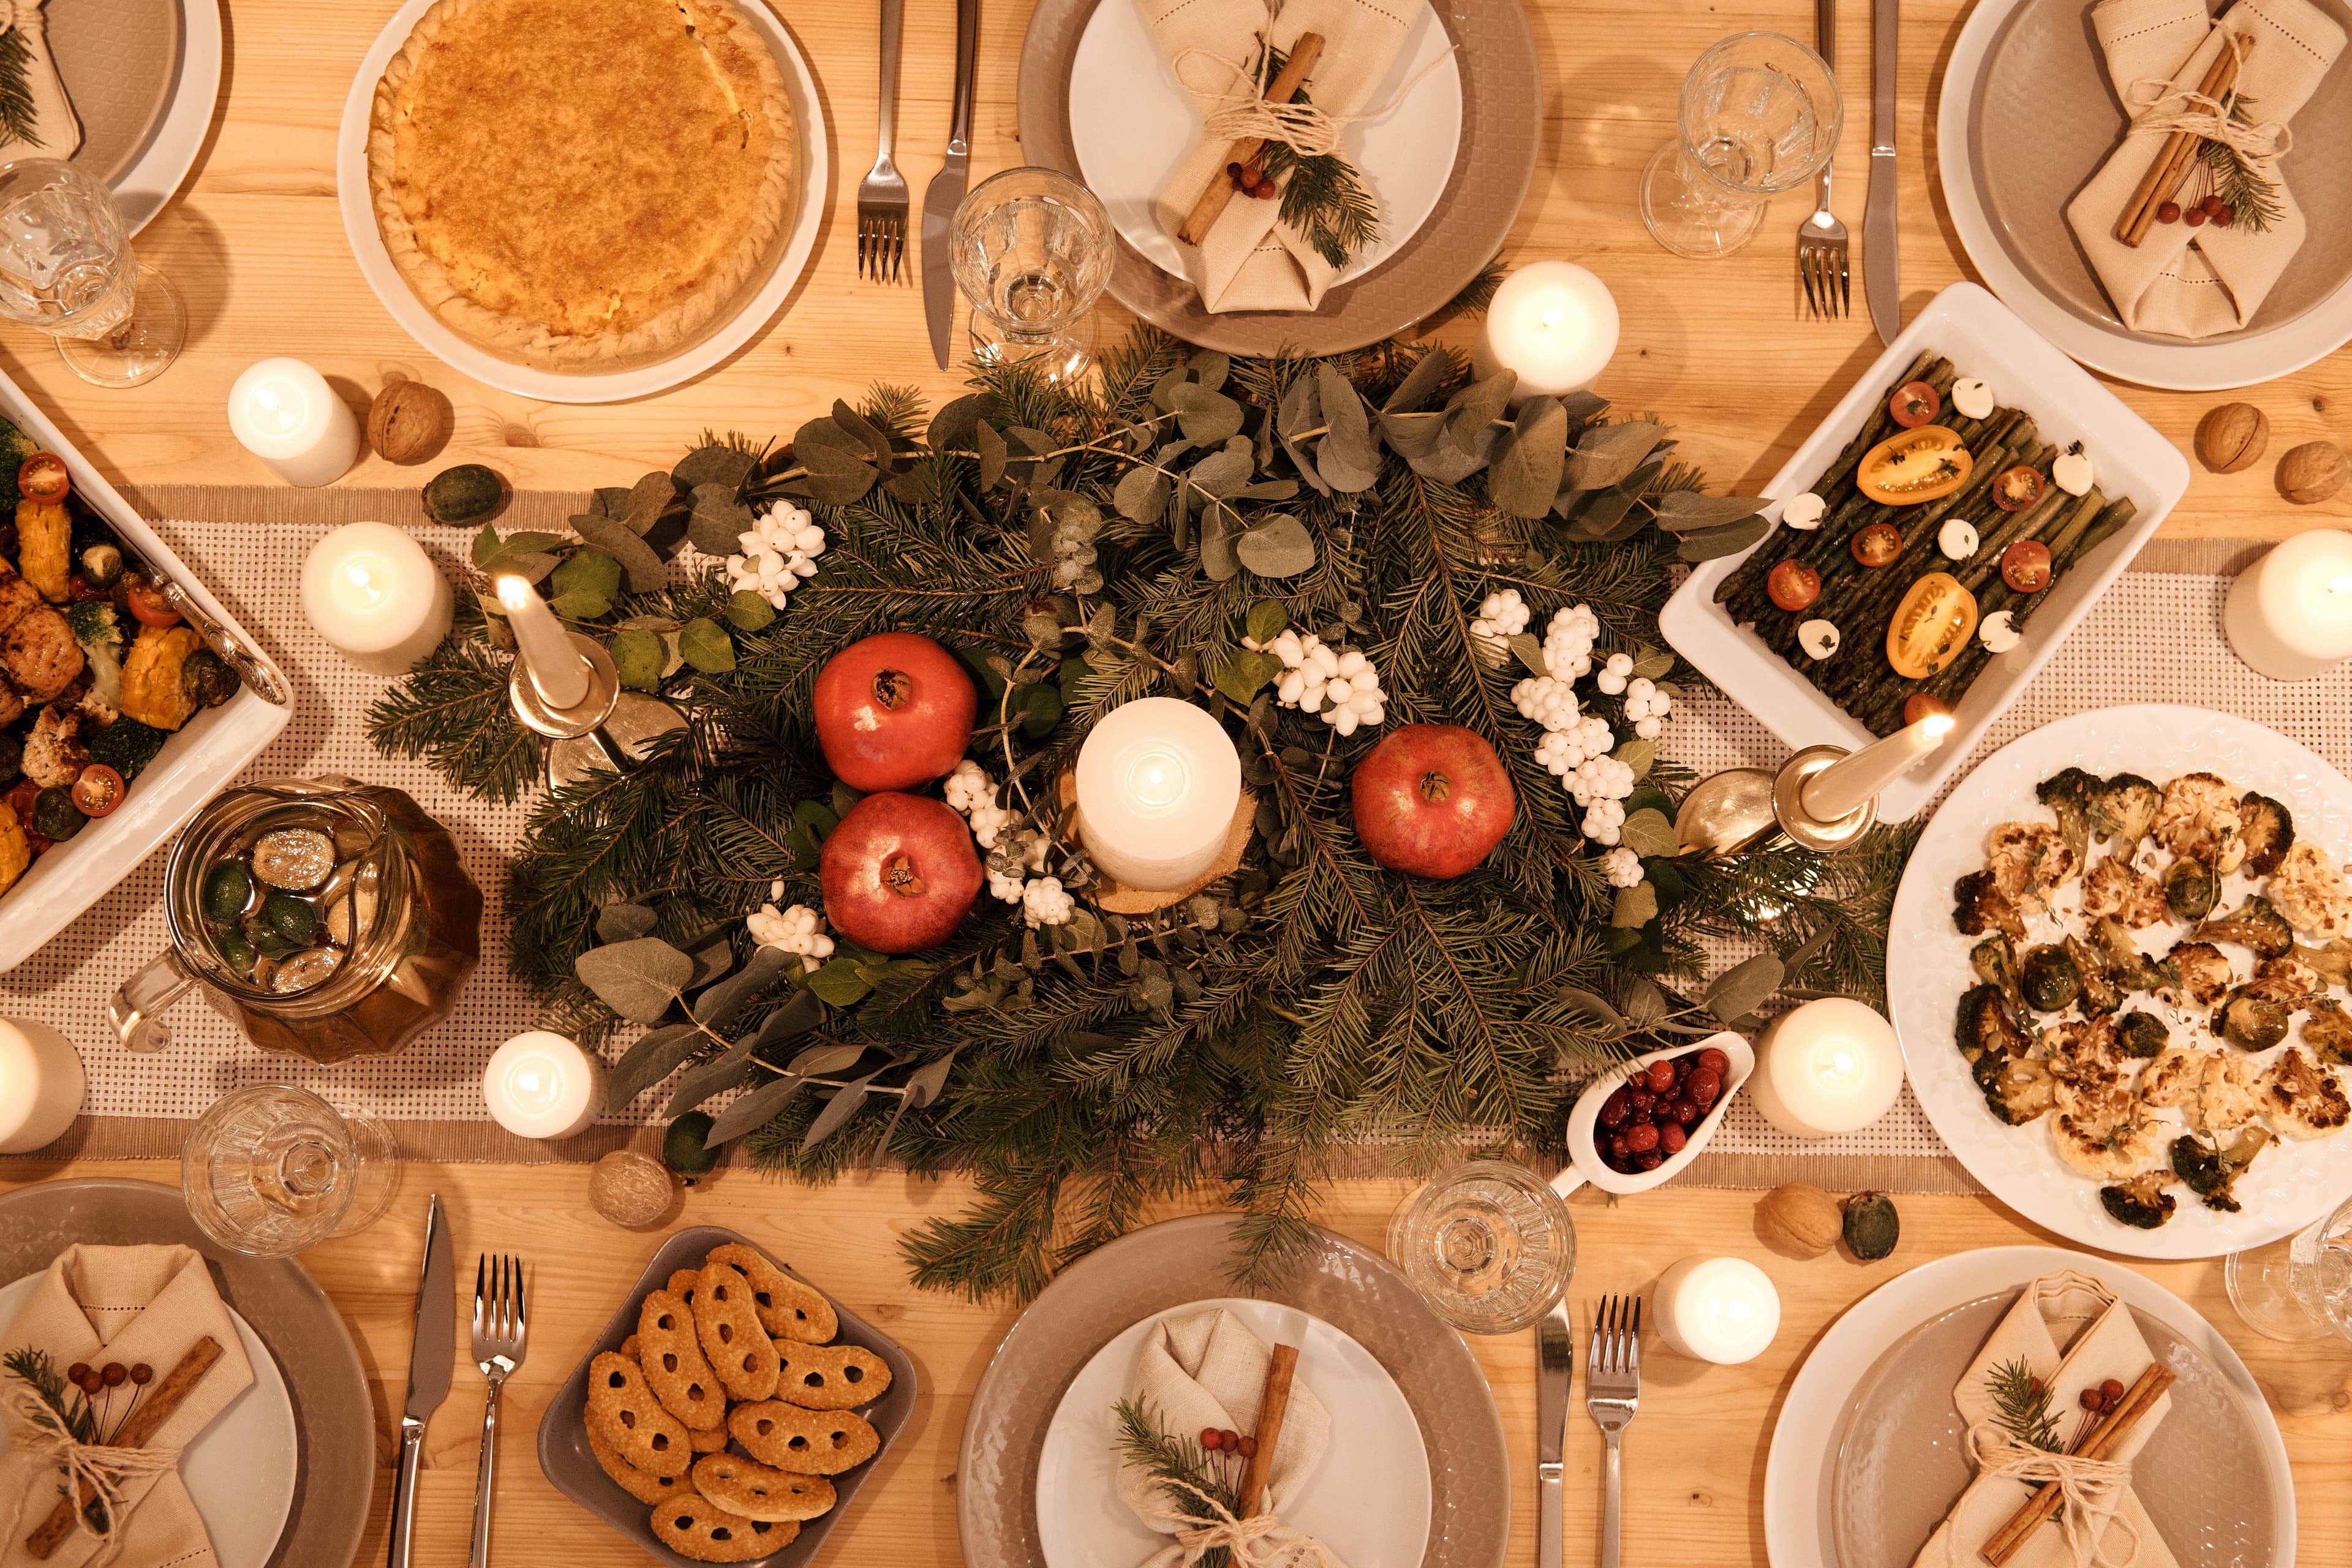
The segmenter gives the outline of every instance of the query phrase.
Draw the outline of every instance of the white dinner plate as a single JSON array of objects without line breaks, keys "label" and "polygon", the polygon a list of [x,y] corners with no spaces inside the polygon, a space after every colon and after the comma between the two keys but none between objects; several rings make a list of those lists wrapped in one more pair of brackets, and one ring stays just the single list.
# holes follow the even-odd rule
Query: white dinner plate
[{"label": "white dinner plate", "polygon": [[[1137,0],[1104,0],[1093,12],[1073,58],[1069,102],[1069,132],[1085,182],[1103,202],[1118,232],[1142,255],[1173,276],[1185,277],[1184,254],[1153,213],[1153,198],[1202,138],[1201,113],[1155,43]],[[1372,117],[1352,122],[1341,132],[1346,156],[1381,207],[1381,237],[1349,261],[1336,281],[1343,283],[1371,271],[1410,238],[1434,208],[1454,163],[1462,121],[1462,80],[1444,29],[1426,0],[1419,0],[1409,32],[1391,70],[1365,101]]]},{"label": "white dinner plate", "polygon": [[[230,1309],[254,1381],[182,1450],[179,1476],[203,1520],[220,1568],[265,1568],[275,1552],[292,1508],[300,1453],[289,1394],[276,1361],[243,1317]],[[0,1327],[11,1321],[46,1274],[33,1274],[0,1287]],[[9,1440],[5,1423],[0,1423],[0,1454],[5,1454]]]},{"label": "white dinner plate", "polygon": [[[68,94],[84,125],[84,142],[72,160],[108,180],[132,236],[138,234],[176,194],[202,148],[218,100],[224,53],[220,0],[176,0],[125,5],[119,0],[48,0],[44,11],[50,45]],[[142,89],[161,72],[166,77],[160,101],[145,98]]]},{"label": "white dinner plate", "polygon": [[825,209],[830,163],[824,106],[811,71],[789,30],[761,0],[745,0],[740,7],[769,44],[782,74],[797,123],[800,186],[795,212],[775,266],[763,285],[719,326],[673,356],[654,363],[605,374],[567,374],[513,363],[478,347],[442,323],[403,278],[384,245],[373,207],[365,152],[374,91],[389,61],[435,0],[405,0],[361,61],[346,99],[336,142],[336,186],[345,233],[363,276],[383,307],[424,348],[452,367],[493,387],[551,402],[580,404],[611,402],[659,393],[698,376],[726,360],[762,329],[782,306],[807,266]]},{"label": "white dinner plate", "polygon": [[1854,1393],[1886,1352],[1930,1318],[2060,1268],[2074,1268],[2099,1279],[2135,1311],[2156,1320],[2208,1360],[2241,1404],[2247,1425],[2258,1435],[2257,1451],[2229,1456],[2238,1467],[2259,1467],[2272,1489],[2277,1564],[2295,1562],[2295,1511],[2293,1479],[2284,1444],[2259,1385],[2224,1336],[2179,1297],[2122,1265],[2056,1248],[2012,1247],[1979,1249],[1936,1260],[1895,1278],[1848,1310],[1815,1342],[1791,1384],[1774,1424],[1767,1466],[1764,1515],[1767,1556],[1773,1568],[1900,1568],[1899,1564],[1840,1563],[1832,1535],[1833,1465]]},{"label": "white dinner plate", "polygon": [[[2034,797],[2036,784],[2071,764],[2102,776],[2130,771],[2160,784],[2201,769],[2285,804],[2298,838],[2312,839],[2340,864],[2352,847],[2352,783],[2308,749],[2248,720],[2189,707],[2135,704],[2075,715],[2021,736],[1984,762],[1945,802],[1911,854],[1894,907],[1888,946],[1888,1000],[1915,1093],[1936,1131],[1978,1181],[2028,1219],[2080,1244],[2113,1253],[2163,1258],[2212,1258],[2287,1237],[2328,1213],[2352,1188],[2352,1130],[2318,1141],[2283,1139],[2262,1154],[2235,1186],[2240,1213],[2215,1212],[2183,1191],[2170,1221],[2151,1231],[2125,1226],[2105,1215],[2095,1183],[2063,1163],[2044,1120],[2014,1129],[1994,1119],[1955,1043],[1958,1001],[1976,981],[1968,958],[1978,939],[1961,934],[1953,919],[1953,886],[1959,878],[1984,868],[1986,835],[1999,822],[2056,820]],[[2221,908],[2236,904],[2253,883],[2236,874],[2224,882]],[[2301,1039],[2298,1016],[2288,1043]]]},{"label": "white dinner plate", "polygon": [[1037,1534],[1048,1568],[1114,1568],[1143,1562],[1171,1541],[1147,1529],[1118,1494],[1114,1407],[1127,1394],[1142,1341],[1152,1325],[1173,1313],[1224,1309],[1267,1342],[1299,1345],[1298,1379],[1313,1389],[1331,1415],[1331,1447],[1284,1514],[1284,1521],[1321,1539],[1350,1568],[1407,1568],[1423,1563],[1432,1517],[1430,1464],[1414,1414],[1385,1368],[1351,1337],[1310,1314],[1275,1303],[1240,1298],[1196,1301],[1140,1321],[1111,1340],[1076,1375],[1055,1410],[1040,1457],[1036,1489]]}]

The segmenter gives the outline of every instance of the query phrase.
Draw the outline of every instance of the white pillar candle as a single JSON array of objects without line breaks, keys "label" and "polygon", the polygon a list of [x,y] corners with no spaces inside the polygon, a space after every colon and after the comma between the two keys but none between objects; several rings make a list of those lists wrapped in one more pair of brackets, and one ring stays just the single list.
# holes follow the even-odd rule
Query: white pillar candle
[{"label": "white pillar candle", "polygon": [[1694,1359],[1723,1364],[1738,1364],[1752,1360],[1770,1345],[1780,1321],[1780,1301],[1771,1279],[1754,1264],[1734,1257],[1693,1258],[1675,1262],[1663,1274],[1654,1294],[1654,1318],[1662,1338],[1673,1350]]},{"label": "white pillar candle", "polygon": [[356,416],[315,369],[294,358],[274,358],[257,362],[235,382],[228,402],[229,422],[236,440],[290,484],[310,488],[329,484],[351,468],[360,450],[361,433]]},{"label": "white pillar candle", "polygon": [[1832,997],[1811,1000],[1772,1022],[1758,1043],[1758,1066],[1746,1085],[1758,1110],[1771,1125],[1792,1137],[1815,1139],[1856,1130],[1879,1121],[1893,1106],[1904,1082],[1904,1064],[1895,1031],[1882,1016],[1859,1001]]},{"label": "white pillar candle", "polygon": [[1556,395],[1589,387],[1610,361],[1619,338],[1620,320],[1614,299],[1600,279],[1585,268],[1567,261],[1546,261],[1522,266],[1503,281],[1487,310],[1473,360],[1480,380],[1507,368],[1517,373],[1514,401],[1538,395]]},{"label": "white pillar candle", "polygon": [[2303,532],[2276,546],[2234,580],[2225,603],[2224,627],[2232,647],[2243,662],[2262,675],[2281,681],[2304,681],[2352,657],[2352,532],[2323,528]]},{"label": "white pillar candle", "polygon": [[1240,763],[1236,748],[1216,720],[1191,702],[1156,697],[1135,700],[1113,710],[1095,726],[1082,747],[1075,774],[1077,832],[1097,868],[1130,889],[1164,890],[1182,887],[1211,871],[1222,854],[1241,795]]},{"label": "white pillar candle", "polygon": [[40,1149],[66,1134],[81,1107],[85,1087],[84,1069],[75,1047],[60,1032],[47,1025],[26,1019],[0,1019],[0,1154],[23,1154]]},{"label": "white pillar candle", "polygon": [[503,575],[498,579],[499,596],[517,641],[518,652],[539,694],[550,708],[560,711],[579,706],[587,697],[591,683],[591,668],[550,606],[530,584],[518,575]]},{"label": "white pillar candle", "polygon": [[304,612],[314,629],[360,668],[385,676],[404,675],[446,637],[454,616],[454,598],[449,584],[414,539],[403,530],[385,523],[368,521],[349,524],[330,533],[310,551],[302,571],[301,594]]},{"label": "white pillar candle", "polygon": [[1941,745],[1955,727],[1955,720],[1948,714],[1932,714],[1835,763],[1803,782],[1801,799],[1805,810],[1822,822],[1835,821],[1861,808],[1920,760]]},{"label": "white pillar candle", "polygon": [[483,1093],[493,1117],[502,1127],[520,1136],[541,1141],[572,1137],[593,1124],[603,1101],[604,1080],[604,1066],[572,1041],[551,1032],[534,1029],[509,1039],[494,1053],[484,1072]]}]

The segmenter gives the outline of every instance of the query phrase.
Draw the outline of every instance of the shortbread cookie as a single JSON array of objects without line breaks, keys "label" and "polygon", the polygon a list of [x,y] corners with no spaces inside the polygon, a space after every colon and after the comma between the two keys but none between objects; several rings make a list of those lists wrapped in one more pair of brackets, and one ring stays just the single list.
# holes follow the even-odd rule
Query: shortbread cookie
[{"label": "shortbread cookie", "polygon": [[689,1444],[694,1453],[699,1455],[723,1451],[728,1447],[729,1434],[725,1425],[710,1428],[688,1428]]},{"label": "shortbread cookie", "polygon": [[638,1361],[642,1366],[639,1337],[635,1333],[631,1333],[624,1341],[616,1352],[632,1361]]},{"label": "shortbread cookie", "polygon": [[662,1406],[637,1363],[613,1352],[599,1352],[591,1363],[584,1419],[626,1462],[659,1476],[685,1475],[693,1459],[686,1426]]},{"label": "shortbread cookie", "polygon": [[699,1270],[681,1268],[673,1272],[667,1282],[666,1289],[672,1293],[687,1300],[690,1306],[699,1279]]},{"label": "shortbread cookie", "polygon": [[585,1427],[592,1452],[602,1468],[614,1481],[641,1501],[656,1504],[691,1489],[685,1475],[663,1476],[634,1467],[605,1440],[593,1425]]},{"label": "shortbread cookie", "polygon": [[866,1420],[854,1413],[805,1410],[779,1400],[733,1406],[729,1415],[729,1431],[752,1458],[778,1469],[795,1473],[827,1476],[837,1474],[872,1458],[879,1447],[879,1435]]},{"label": "shortbread cookie", "polygon": [[709,1429],[724,1425],[727,1395],[700,1346],[695,1321],[687,1302],[666,1289],[650,1292],[642,1303],[637,1338],[642,1347],[638,1360],[649,1384],[667,1409],[689,1428]]},{"label": "shortbread cookie", "polygon": [[745,1519],[772,1522],[804,1521],[821,1516],[834,1506],[836,1494],[833,1483],[824,1479],[772,1468],[730,1454],[715,1454],[697,1460],[692,1474],[693,1484],[702,1497],[723,1510]]},{"label": "shortbread cookie", "polygon": [[849,1410],[880,1396],[890,1385],[892,1375],[887,1364],[874,1352],[857,1345],[808,1345],[787,1340],[772,1342],[781,1362],[781,1374],[775,1389],[775,1397],[807,1409],[824,1411]]},{"label": "shortbread cookie", "polygon": [[692,1303],[692,1312],[704,1351],[727,1393],[738,1400],[761,1401],[775,1395],[780,1363],[775,1348],[757,1318],[751,1284],[740,1271],[724,1264],[711,1264],[703,1270]]},{"label": "shortbread cookie", "polygon": [[838,1331],[837,1316],[832,1305],[819,1291],[785,1273],[754,1247],[728,1243],[711,1249],[707,1261],[729,1265],[741,1271],[751,1285],[755,1310],[763,1327],[774,1337],[811,1343],[830,1343]]},{"label": "shortbread cookie", "polygon": [[669,1549],[692,1561],[705,1563],[742,1563],[765,1557],[794,1541],[801,1530],[797,1522],[755,1521],[723,1510],[701,1496],[690,1493],[654,1506],[649,1521],[656,1536]]}]

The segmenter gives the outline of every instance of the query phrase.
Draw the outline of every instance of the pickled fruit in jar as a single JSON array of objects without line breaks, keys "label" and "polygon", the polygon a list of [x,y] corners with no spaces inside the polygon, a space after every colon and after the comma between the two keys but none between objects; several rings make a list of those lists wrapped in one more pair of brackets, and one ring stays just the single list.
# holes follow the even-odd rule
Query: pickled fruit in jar
[{"label": "pickled fruit in jar", "polygon": [[337,861],[334,843],[326,834],[309,827],[286,827],[265,833],[255,844],[251,852],[252,874],[262,882],[275,888],[297,892],[316,889],[329,878]]},{"label": "pickled fruit in jar", "polygon": [[202,888],[201,903],[204,914],[209,919],[221,921],[232,921],[238,918],[251,902],[254,887],[250,873],[242,862],[226,860],[213,867],[205,875]]},{"label": "pickled fruit in jar", "polygon": [[308,948],[280,961],[267,987],[274,993],[283,994],[308,990],[330,979],[340,966],[343,956],[341,950],[332,947]]},{"label": "pickled fruit in jar", "polygon": [[264,900],[262,918],[271,932],[297,947],[308,946],[314,940],[319,929],[318,912],[308,901],[282,890],[273,890]]}]

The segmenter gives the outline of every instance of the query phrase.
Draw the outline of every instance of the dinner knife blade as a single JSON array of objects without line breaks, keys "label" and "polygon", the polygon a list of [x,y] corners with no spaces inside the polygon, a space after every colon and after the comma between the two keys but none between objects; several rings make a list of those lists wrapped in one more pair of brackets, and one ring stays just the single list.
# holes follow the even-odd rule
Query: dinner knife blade
[{"label": "dinner knife blade", "polygon": [[936,363],[942,371],[949,368],[956,289],[950,262],[950,240],[954,215],[966,192],[973,106],[979,0],[957,0],[956,75],[950,138],[941,170],[926,190],[921,226],[921,269],[927,323]]},{"label": "dinner knife blade", "polygon": [[1863,236],[1865,297],[1872,321],[1883,342],[1891,343],[1901,330],[1901,296],[1898,217],[1896,208],[1897,164],[1895,132],[1899,0],[1873,0],[1872,100],[1870,167]]},{"label": "dinner knife blade", "polygon": [[1566,1304],[1558,1302],[1538,1324],[1539,1362],[1538,1375],[1538,1568],[1562,1568],[1564,1551],[1564,1436],[1572,1370],[1572,1342]]},{"label": "dinner knife blade", "polygon": [[442,1206],[436,1194],[429,1207],[417,1301],[404,1413],[409,1418],[423,1421],[445,1400],[451,1387],[456,1330],[455,1281],[451,1246]]}]

